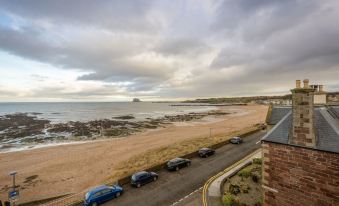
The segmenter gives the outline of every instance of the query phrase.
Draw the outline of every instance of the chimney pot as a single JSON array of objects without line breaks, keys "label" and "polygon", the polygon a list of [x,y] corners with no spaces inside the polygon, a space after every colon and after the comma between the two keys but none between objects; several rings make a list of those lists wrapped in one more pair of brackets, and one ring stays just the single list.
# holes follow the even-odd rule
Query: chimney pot
[{"label": "chimney pot", "polygon": [[301,80],[296,80],[296,88],[301,88]]},{"label": "chimney pot", "polygon": [[304,86],[304,88],[307,89],[309,88],[309,79],[305,79],[303,80]]}]

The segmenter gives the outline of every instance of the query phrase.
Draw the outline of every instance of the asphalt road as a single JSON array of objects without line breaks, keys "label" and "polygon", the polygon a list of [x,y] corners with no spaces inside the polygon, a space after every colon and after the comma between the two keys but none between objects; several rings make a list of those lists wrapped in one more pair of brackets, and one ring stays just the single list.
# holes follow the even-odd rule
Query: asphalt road
[{"label": "asphalt road", "polygon": [[112,205],[117,206],[132,206],[136,205],[141,206],[169,206],[184,200],[193,192],[201,188],[208,179],[244,157],[260,147],[260,143],[256,144],[265,133],[261,131],[244,138],[244,143],[237,145],[228,144],[216,150],[216,154],[208,158],[198,158],[200,157],[193,158],[190,166],[182,169],[177,172],[171,172],[164,170],[158,172],[160,178],[155,182],[150,183],[139,188],[134,188],[129,185],[124,185],[124,194],[120,197],[103,204],[104,206],[108,206]]}]

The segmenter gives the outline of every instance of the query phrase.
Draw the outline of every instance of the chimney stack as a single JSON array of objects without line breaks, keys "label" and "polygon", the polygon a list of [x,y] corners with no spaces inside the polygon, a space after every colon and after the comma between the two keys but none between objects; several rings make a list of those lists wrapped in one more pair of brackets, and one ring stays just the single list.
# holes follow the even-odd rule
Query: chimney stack
[{"label": "chimney stack", "polygon": [[314,118],[313,112],[314,104],[314,89],[309,87],[309,80],[305,79],[303,82],[305,86],[301,89],[297,79],[296,84],[296,88],[291,90],[292,94],[292,110],[293,114],[292,127],[292,132],[289,140],[291,144],[309,147],[314,147],[316,143],[314,131],[314,124],[313,126]]},{"label": "chimney stack", "polygon": [[299,88],[297,89],[301,88],[301,80],[296,80],[296,88]]},{"label": "chimney stack", "polygon": [[304,85],[304,89],[308,89],[309,87],[309,80],[308,79],[304,79],[303,81]]}]

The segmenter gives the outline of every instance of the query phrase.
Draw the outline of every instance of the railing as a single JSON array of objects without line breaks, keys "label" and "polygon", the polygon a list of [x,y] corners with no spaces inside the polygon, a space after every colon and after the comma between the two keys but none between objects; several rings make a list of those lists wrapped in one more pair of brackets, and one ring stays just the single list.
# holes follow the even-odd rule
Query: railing
[{"label": "railing", "polygon": [[83,200],[86,193],[86,191],[85,191],[78,193],[67,196],[50,202],[43,204],[39,204],[42,206],[68,206],[80,204]]}]

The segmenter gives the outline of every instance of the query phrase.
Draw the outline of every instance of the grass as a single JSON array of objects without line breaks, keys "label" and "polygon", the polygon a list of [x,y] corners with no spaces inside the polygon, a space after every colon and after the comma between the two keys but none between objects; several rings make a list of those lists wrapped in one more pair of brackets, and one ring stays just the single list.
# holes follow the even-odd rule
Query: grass
[{"label": "grass", "polygon": [[223,205],[226,206],[233,206],[235,202],[235,199],[233,195],[229,193],[225,193],[227,194],[223,195],[222,200]]},{"label": "grass", "polygon": [[262,158],[254,158],[253,161],[254,165],[255,164],[261,165],[262,163]]},{"label": "grass", "polygon": [[[262,202],[261,171],[261,164],[257,164],[253,163],[253,164],[247,166],[241,170],[235,175],[229,178],[228,179],[223,186],[224,194],[222,198],[224,205],[240,206],[244,205],[248,205],[261,206]],[[228,197],[231,193],[234,201],[227,201],[227,205],[224,200],[229,200],[232,198]],[[251,177],[253,178],[247,178],[244,176]]]},{"label": "grass", "polygon": [[241,170],[236,174],[239,174],[237,175],[241,177],[248,178],[251,174],[251,168],[245,167],[247,168],[245,168]]},{"label": "grass", "polygon": [[139,155],[133,157],[126,161],[121,162],[117,167],[113,174],[104,182],[107,184],[111,184],[116,182],[120,179],[129,176],[138,171],[153,167],[157,165],[160,165],[169,160],[176,157],[182,156],[186,154],[192,153],[198,150],[203,147],[209,147],[216,144],[226,141],[232,137],[236,136],[256,130],[258,128],[255,124],[254,126],[246,128],[242,130],[228,133],[224,135],[219,135],[211,137],[189,139],[166,146],[155,149],[149,150]]}]

